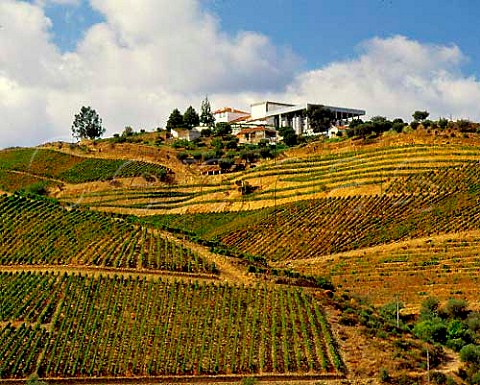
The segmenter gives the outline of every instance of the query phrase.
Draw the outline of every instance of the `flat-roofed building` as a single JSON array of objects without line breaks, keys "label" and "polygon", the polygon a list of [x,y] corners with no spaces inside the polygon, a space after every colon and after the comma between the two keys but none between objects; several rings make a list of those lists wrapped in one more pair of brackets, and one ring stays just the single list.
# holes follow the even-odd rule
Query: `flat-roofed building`
[{"label": "flat-roofed building", "polygon": [[256,103],[251,105],[252,114],[251,112],[252,119],[266,119],[268,125],[277,129],[281,127],[291,127],[295,130],[296,134],[310,135],[314,134],[313,130],[310,125],[307,113],[308,109],[319,107],[330,110],[334,116],[334,125],[343,125],[347,123],[352,119],[356,119],[366,114],[365,110],[325,105],[309,103],[299,104],[295,105],[291,104],[267,101]]}]

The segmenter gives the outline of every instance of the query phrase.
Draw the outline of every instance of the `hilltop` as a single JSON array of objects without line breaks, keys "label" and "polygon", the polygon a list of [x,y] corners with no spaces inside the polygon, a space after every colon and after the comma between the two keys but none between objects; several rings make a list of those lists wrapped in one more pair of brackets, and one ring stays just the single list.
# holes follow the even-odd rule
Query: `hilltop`
[{"label": "hilltop", "polygon": [[[43,378],[117,378],[146,377],[155,380],[224,381],[253,377],[267,381],[330,381],[343,378],[370,381],[422,381],[425,377],[425,353],[428,348],[435,377],[458,382],[474,374],[474,364],[461,364],[457,353],[480,340],[474,320],[480,319],[477,291],[480,232],[480,134],[421,129],[407,134],[387,134],[374,138],[314,141],[249,162],[216,175],[206,175],[204,163],[183,161],[185,148],[175,149],[158,141],[158,134],[137,135],[137,143],[106,140],[77,144],[53,143],[30,149],[17,148],[0,151],[2,237],[0,259],[2,302],[10,304],[0,313],[1,339],[6,347],[0,378],[24,378],[35,372]],[[427,321],[446,329],[441,337],[428,334]],[[434,316],[426,315],[426,301],[438,301]]]}]

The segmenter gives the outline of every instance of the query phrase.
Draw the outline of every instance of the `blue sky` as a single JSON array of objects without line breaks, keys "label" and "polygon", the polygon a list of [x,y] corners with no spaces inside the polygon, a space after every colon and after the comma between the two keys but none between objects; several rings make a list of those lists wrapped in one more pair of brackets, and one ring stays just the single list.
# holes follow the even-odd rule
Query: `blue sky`
[{"label": "blue sky", "polygon": [[216,109],[227,105],[248,110],[251,103],[266,99],[297,103],[308,102],[365,109],[368,116],[382,115],[390,118],[401,117],[409,121],[414,110],[430,110],[432,119],[443,117],[462,118],[480,121],[480,58],[480,4],[473,0],[371,0],[367,1],[283,0],[131,0],[0,0],[0,114],[6,128],[0,131],[0,148],[13,145],[30,145],[53,140],[71,140],[70,129],[73,117],[83,105],[90,105],[99,112],[109,135],[122,131],[125,126],[149,130],[163,126],[173,108],[184,110],[191,104],[198,109],[206,94]]},{"label": "blue sky", "polygon": [[220,17],[226,29],[233,31],[240,29],[252,29],[272,37],[276,44],[289,45],[306,60],[306,67],[313,68],[337,60],[347,59],[352,56],[358,43],[375,36],[386,37],[399,34],[425,42],[441,44],[455,44],[465,51],[472,60],[466,68],[469,72],[477,71],[480,66],[480,3],[476,0],[340,0],[333,1],[317,0],[268,0],[264,1],[246,0],[239,1],[227,0],[218,0],[209,5]]},{"label": "blue sky", "polygon": [[[365,1],[343,0],[332,1],[318,0],[204,0],[202,6],[217,16],[224,30],[232,34],[242,31],[256,31],[270,37],[276,45],[289,47],[303,59],[304,69],[313,69],[333,61],[349,59],[355,54],[356,47],[360,42],[373,37],[388,37],[394,35],[403,35],[413,39],[434,44],[456,44],[467,54],[469,60],[464,63],[463,68],[466,73],[480,75],[480,3],[475,0],[402,0],[369,0]],[[47,16],[53,21],[53,40],[64,51],[74,50],[75,46],[89,27],[104,20],[103,15],[93,10],[87,0],[81,0],[77,6],[66,4],[48,4],[45,9]]]}]

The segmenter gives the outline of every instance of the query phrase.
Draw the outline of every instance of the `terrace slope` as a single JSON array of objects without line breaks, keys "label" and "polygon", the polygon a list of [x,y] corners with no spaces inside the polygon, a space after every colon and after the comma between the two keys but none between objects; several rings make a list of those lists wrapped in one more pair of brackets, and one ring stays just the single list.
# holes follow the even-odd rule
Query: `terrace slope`
[{"label": "terrace slope", "polygon": [[[287,154],[284,161],[266,163],[239,176],[228,176],[232,180],[242,179],[263,188],[241,199],[237,210],[215,213],[168,214],[143,217],[143,223],[221,244],[237,253],[265,257],[272,266],[281,268],[292,267],[310,275],[328,276],[336,283],[354,292],[376,294],[370,296],[376,304],[383,304],[391,300],[393,295],[401,295],[404,303],[417,309],[424,296],[438,292],[441,298],[456,296],[478,302],[473,290],[479,277],[474,262],[480,255],[471,237],[480,229],[480,148],[477,137],[440,139],[420,133],[408,136],[399,135],[394,143],[389,136],[383,140],[361,146],[349,141],[338,144],[310,144],[308,149],[297,149]],[[408,242],[418,239],[456,239],[459,233],[468,237],[458,245],[445,245],[447,252],[427,247],[421,253]],[[396,244],[406,249],[408,263],[388,263],[388,273],[383,271],[385,264],[381,261],[374,262],[377,252],[386,260]],[[356,252],[357,260],[349,259],[334,268],[331,256],[349,255]],[[407,274],[415,285],[400,286]],[[283,180],[291,184],[283,189],[278,187]],[[254,201],[261,208],[248,210]],[[373,278],[371,269],[378,270],[380,275]],[[183,203],[194,211],[194,204]],[[364,268],[349,267],[360,263]],[[272,180],[274,184],[266,184],[265,180]],[[212,201],[212,211],[218,206]],[[438,279],[431,279],[426,276],[435,275]]]},{"label": "terrace slope", "polygon": [[[77,202],[102,211],[143,215],[179,213],[242,211],[282,205],[302,200],[335,197],[367,196],[399,193],[406,179],[419,179],[409,183],[420,191],[435,190],[441,185],[442,191],[451,191],[457,188],[456,184],[444,185],[436,182],[435,178],[442,180],[445,173],[455,173],[459,167],[469,180],[463,182],[473,186],[477,180],[474,174],[480,158],[480,149],[476,135],[471,134],[470,142],[464,138],[437,138],[421,133],[405,135],[387,136],[371,143],[349,140],[341,143],[313,144],[286,152],[281,158],[263,162],[255,167],[242,172],[210,176],[201,175],[196,166],[182,166],[186,171],[182,173],[176,170],[175,182],[167,185],[122,185],[114,188],[110,185],[99,185],[94,189],[84,186],[66,187],[54,196],[64,202]],[[252,194],[242,195],[238,190],[241,183],[247,183],[256,189]],[[459,174],[449,179],[453,183],[461,179]]]},{"label": "terrace slope", "polygon": [[[466,298],[478,307],[480,220],[480,142],[474,134],[467,138],[434,137],[423,132],[408,135],[387,136],[369,143],[349,140],[339,143],[313,143],[286,153],[282,160],[270,160],[244,172],[207,177],[175,160],[175,153],[147,146],[95,144],[84,157],[68,146],[49,145],[41,149],[16,149],[0,152],[0,188],[11,191],[39,181],[48,181],[51,200],[18,193],[0,196],[0,305],[0,334],[4,362],[0,366],[0,378],[25,378],[35,371],[44,378],[83,379],[89,377],[126,379],[136,377],[152,382],[185,379],[206,382],[213,376],[241,381],[242,376],[318,381],[344,375],[346,369],[349,376],[378,377],[380,365],[394,372],[399,364],[421,379],[425,344],[390,325],[399,335],[387,339],[367,338],[353,325],[341,325],[342,307],[359,304],[364,297],[379,306],[399,299],[414,313],[426,296]],[[147,182],[145,175],[168,168],[175,172],[175,180]],[[337,286],[337,294],[313,285],[311,277],[330,280]],[[406,338],[411,349],[400,358],[395,347]],[[237,189],[242,182],[258,188],[252,194],[242,195]],[[104,173],[96,174],[102,161],[109,165]],[[120,174],[135,164],[135,174]],[[126,214],[145,215],[139,219]],[[299,282],[309,288],[294,287]]]}]

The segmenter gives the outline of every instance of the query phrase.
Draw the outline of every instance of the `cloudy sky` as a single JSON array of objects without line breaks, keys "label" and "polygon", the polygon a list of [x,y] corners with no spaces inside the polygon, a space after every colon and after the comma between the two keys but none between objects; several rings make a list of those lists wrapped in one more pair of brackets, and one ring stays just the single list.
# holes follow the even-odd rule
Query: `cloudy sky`
[{"label": "cloudy sky", "polygon": [[177,107],[182,110],[191,105],[198,109],[203,98],[208,95],[214,109],[227,105],[248,110],[250,103],[270,99],[287,102],[309,102],[366,109],[369,115],[410,118],[413,110],[430,110],[432,118],[447,117],[480,120],[480,5],[477,0],[261,0],[0,0],[0,147],[33,145],[54,140],[71,140],[71,126],[74,114],[84,105],[92,106],[100,114],[109,135],[122,131],[125,126],[149,130],[164,126],[170,112]]}]

